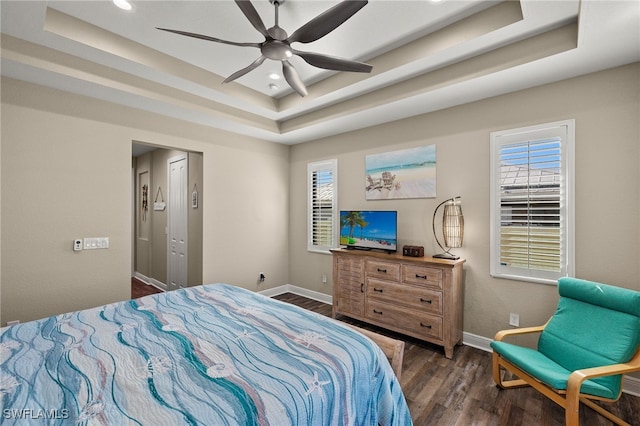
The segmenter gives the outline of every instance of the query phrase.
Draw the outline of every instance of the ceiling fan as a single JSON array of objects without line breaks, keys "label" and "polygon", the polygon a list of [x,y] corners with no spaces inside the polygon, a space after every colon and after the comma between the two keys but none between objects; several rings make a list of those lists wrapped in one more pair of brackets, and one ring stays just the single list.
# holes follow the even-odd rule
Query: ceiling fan
[{"label": "ceiling fan", "polygon": [[228,83],[246,74],[259,66],[267,59],[282,61],[283,74],[288,84],[301,96],[307,95],[307,89],[293,66],[288,59],[295,54],[311,65],[328,70],[359,72],[371,72],[372,66],[368,64],[317,53],[299,51],[290,46],[293,42],[308,43],[318,40],[338,27],[367,4],[368,0],[345,0],[327,10],[299,28],[290,35],[278,25],[278,9],[286,0],[268,0],[275,6],[275,23],[273,27],[267,29],[252,3],[248,0],[235,0],[236,4],[254,27],[265,37],[265,41],[258,43],[228,41],[213,37],[184,31],[162,28],[157,29],[182,35],[231,45],[255,47],[260,48],[261,54],[253,63],[227,77],[222,83]]}]

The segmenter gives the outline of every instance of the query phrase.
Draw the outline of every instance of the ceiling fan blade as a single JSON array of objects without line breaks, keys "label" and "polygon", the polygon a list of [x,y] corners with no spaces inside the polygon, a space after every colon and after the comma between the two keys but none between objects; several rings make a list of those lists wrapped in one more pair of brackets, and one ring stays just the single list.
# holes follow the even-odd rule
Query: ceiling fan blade
[{"label": "ceiling fan blade", "polygon": [[292,43],[295,42],[307,43],[315,41],[329,33],[338,27],[368,3],[368,0],[345,0],[324,12],[313,19],[306,24],[299,28],[289,37],[288,41]]},{"label": "ceiling fan blade", "polygon": [[243,13],[254,27],[257,30],[266,38],[271,38],[261,18],[252,3],[248,0],[234,0]]},{"label": "ceiling fan blade", "polygon": [[362,62],[349,60],[331,56],[309,52],[304,52],[292,49],[293,53],[299,56],[311,65],[321,68],[330,70],[368,73],[372,71],[373,66]]},{"label": "ceiling fan blade", "polygon": [[285,79],[288,83],[299,95],[303,97],[307,95],[307,90],[304,84],[300,78],[297,72],[293,66],[288,60],[282,61],[283,69],[283,74]]},{"label": "ceiling fan blade", "polygon": [[183,31],[156,27],[156,29],[173,33],[177,34],[209,41],[238,46],[261,47],[261,43],[254,43],[236,42],[224,40],[204,35]]},{"label": "ceiling fan blade", "polygon": [[232,81],[246,74],[259,66],[265,61],[266,57],[261,55],[261,56],[248,66],[234,73],[225,79],[222,83],[227,83]]}]

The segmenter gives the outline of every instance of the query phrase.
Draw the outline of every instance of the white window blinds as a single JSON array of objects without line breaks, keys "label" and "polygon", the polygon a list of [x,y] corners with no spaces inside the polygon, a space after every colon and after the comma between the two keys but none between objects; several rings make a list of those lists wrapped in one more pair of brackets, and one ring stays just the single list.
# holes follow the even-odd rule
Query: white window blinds
[{"label": "white window blinds", "polygon": [[308,244],[308,250],[315,251],[328,251],[329,249],[337,247],[337,217],[338,213],[337,208],[337,160],[329,160],[321,162],[308,164],[308,179],[309,183],[308,190],[309,201]]},{"label": "white window blinds", "polygon": [[573,121],[492,133],[492,275],[517,279],[551,282],[572,272],[573,256],[573,245],[572,188],[572,147]]}]

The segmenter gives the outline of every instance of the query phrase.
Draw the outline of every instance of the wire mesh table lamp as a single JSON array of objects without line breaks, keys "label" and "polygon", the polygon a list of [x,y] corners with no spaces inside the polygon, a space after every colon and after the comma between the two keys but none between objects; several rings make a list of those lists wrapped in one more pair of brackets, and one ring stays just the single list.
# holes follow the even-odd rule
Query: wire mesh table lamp
[{"label": "wire mesh table lamp", "polygon": [[[433,215],[432,224],[434,236],[437,243],[444,252],[432,256],[436,258],[455,260],[459,259],[460,257],[450,253],[451,248],[461,248],[464,234],[464,219],[461,207],[460,196],[448,199],[439,204],[436,208]],[[444,204],[444,210],[442,220],[442,232],[444,239],[444,247],[440,242],[437,236],[436,229],[436,218],[438,210]]]}]

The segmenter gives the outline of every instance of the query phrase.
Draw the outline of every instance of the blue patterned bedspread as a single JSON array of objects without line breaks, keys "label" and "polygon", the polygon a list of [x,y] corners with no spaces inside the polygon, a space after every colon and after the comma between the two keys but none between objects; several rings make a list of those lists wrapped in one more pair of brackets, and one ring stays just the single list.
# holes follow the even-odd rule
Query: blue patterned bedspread
[{"label": "blue patterned bedspread", "polygon": [[224,284],[212,284],[164,293],[2,328],[0,340],[0,392],[3,424],[156,425],[411,425],[411,420],[402,391],[382,351],[369,339],[334,320],[240,288]]}]

